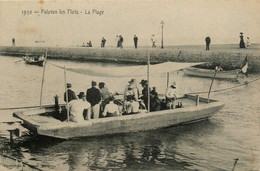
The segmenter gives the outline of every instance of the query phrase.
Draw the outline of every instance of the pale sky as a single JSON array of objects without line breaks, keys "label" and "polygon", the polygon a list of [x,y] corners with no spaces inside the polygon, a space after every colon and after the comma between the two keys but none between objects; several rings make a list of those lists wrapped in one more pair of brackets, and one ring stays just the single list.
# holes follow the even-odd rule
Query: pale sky
[{"label": "pale sky", "polygon": [[[11,45],[11,39],[15,37],[17,46],[75,46],[91,40],[94,46],[100,46],[101,37],[105,37],[107,41],[107,46],[115,46],[116,42],[116,35],[122,35],[124,38],[124,46],[133,46],[133,37],[136,33],[139,39],[138,45],[151,45],[151,35],[155,34],[158,44],[160,44],[161,38],[161,20],[165,22],[164,29],[164,45],[196,45],[205,44],[205,37],[210,36],[213,44],[239,44],[239,32],[244,32],[244,38],[250,37],[252,43],[260,43],[260,0],[173,0],[169,1],[153,0],[144,0],[92,1],[77,1],[73,0],[67,1],[56,1],[57,2],[47,1],[36,1],[32,2],[20,1],[10,2],[4,1],[0,1],[0,45]],[[65,10],[65,14],[43,14],[41,10],[53,10],[58,12],[60,10]],[[104,15],[89,14],[85,14],[85,10],[92,12],[92,10],[104,11]],[[32,10],[32,15],[23,15],[21,10]],[[68,14],[67,9],[77,10],[79,14]],[[46,41],[43,45],[34,43],[36,41],[42,41]],[[33,12],[39,10],[39,14]]]}]

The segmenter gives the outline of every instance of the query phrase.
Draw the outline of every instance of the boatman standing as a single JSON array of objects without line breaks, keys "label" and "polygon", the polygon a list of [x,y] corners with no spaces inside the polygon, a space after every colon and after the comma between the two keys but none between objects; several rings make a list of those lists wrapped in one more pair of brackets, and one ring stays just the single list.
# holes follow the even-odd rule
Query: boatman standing
[{"label": "boatman standing", "polygon": [[[70,102],[72,100],[77,99],[77,97],[74,91],[72,90],[71,89],[72,86],[71,83],[67,83],[67,88],[68,98],[68,102]],[[64,94],[64,100],[66,103],[66,91]]]},{"label": "boatman standing", "polygon": [[93,86],[87,90],[87,94],[86,98],[89,103],[91,104],[92,118],[94,119],[98,119],[99,117],[100,110],[101,94],[100,90],[97,87],[96,89],[97,83],[94,81],[92,81],[91,85]]},{"label": "boatman standing", "polygon": [[78,96],[79,99],[75,99],[70,102],[69,104],[70,118],[69,116],[70,121],[79,123],[80,122],[84,121],[84,119],[85,119],[83,114],[84,110],[87,110],[87,113],[86,120],[90,120],[91,108],[91,107],[90,103],[85,100],[85,96],[84,92],[80,92]]}]

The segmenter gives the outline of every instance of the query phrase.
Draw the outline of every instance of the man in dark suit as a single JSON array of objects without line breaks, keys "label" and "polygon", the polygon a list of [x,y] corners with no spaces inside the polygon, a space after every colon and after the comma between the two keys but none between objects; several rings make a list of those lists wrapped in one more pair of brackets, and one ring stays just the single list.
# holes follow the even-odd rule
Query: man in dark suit
[{"label": "man in dark suit", "polygon": [[[78,99],[74,91],[72,90],[71,89],[72,86],[71,83],[67,83],[67,88],[68,98],[68,102],[72,101],[70,100]],[[66,91],[64,94],[64,100],[66,103]]]},{"label": "man in dark suit", "polygon": [[206,51],[209,50],[209,46],[211,41],[210,37],[206,37],[205,42],[206,40]]},{"label": "man in dark suit", "polygon": [[92,87],[88,89],[86,95],[87,93],[86,97],[87,101],[91,104],[92,118],[95,119],[99,118],[100,108],[101,97],[101,93],[99,89],[97,87],[96,89],[97,83],[94,81],[93,80],[91,84],[92,86]]},{"label": "man in dark suit", "polygon": [[134,39],[133,37],[135,47],[137,50],[137,46],[138,38],[135,34],[134,37]]}]

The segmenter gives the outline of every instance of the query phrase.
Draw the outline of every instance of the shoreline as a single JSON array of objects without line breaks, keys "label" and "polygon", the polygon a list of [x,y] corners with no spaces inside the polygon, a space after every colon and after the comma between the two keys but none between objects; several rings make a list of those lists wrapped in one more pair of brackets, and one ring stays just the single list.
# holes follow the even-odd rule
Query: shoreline
[{"label": "shoreline", "polygon": [[213,65],[217,65],[221,63],[222,68],[228,70],[241,68],[244,60],[247,55],[249,62],[249,66],[248,71],[251,73],[260,73],[260,45],[256,44],[255,47],[248,49],[240,49],[234,45],[216,45],[212,46],[210,51],[205,51],[203,45],[194,45],[165,47],[165,49],[156,48],[142,47],[136,49],[128,47],[122,49],[107,47],[109,48],[83,47],[38,47],[16,46],[0,46],[0,55],[13,56],[24,56],[25,54],[36,55],[40,55],[45,54],[46,48],[48,55],[48,59],[65,60],[85,62],[97,62],[133,64],[146,64],[147,62],[148,51],[150,55],[150,60],[151,64],[152,64],[170,61],[175,62],[209,62]]}]

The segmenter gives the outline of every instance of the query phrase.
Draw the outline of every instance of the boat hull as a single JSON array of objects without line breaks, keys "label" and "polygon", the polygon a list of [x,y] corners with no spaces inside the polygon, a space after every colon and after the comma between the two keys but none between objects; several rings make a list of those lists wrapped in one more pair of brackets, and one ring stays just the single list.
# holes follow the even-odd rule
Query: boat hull
[{"label": "boat hull", "polygon": [[[183,70],[186,75],[194,76],[199,77],[213,78],[215,74],[215,70],[205,69],[198,68],[192,67],[188,67],[190,68],[186,68]],[[218,71],[215,77],[215,78],[220,79],[229,79],[233,80],[237,79],[237,78],[239,71],[240,70],[231,70],[229,71]]]},{"label": "boat hull", "polygon": [[[212,116],[224,107],[224,104],[216,101],[212,101],[208,104],[206,103],[206,99],[201,99],[203,103],[197,106],[195,105],[188,107],[166,110],[159,111],[147,113],[142,113],[117,117],[113,117],[98,119],[91,120],[80,123],[67,122],[63,122],[49,123],[45,124],[43,119],[40,123],[23,114],[23,112],[19,113],[14,113],[14,116],[19,118],[24,121],[24,126],[40,135],[58,138],[65,139],[80,137],[99,136],[104,135],[124,133],[144,131],[157,129],[192,122],[194,122],[206,119]],[[193,98],[195,104],[195,96],[190,96],[189,94],[189,98]]]},{"label": "boat hull", "polygon": [[23,61],[24,60],[26,64],[33,65],[43,66],[44,61],[45,61],[44,57],[42,57],[43,59],[34,60],[34,58],[32,57],[23,57]]}]

